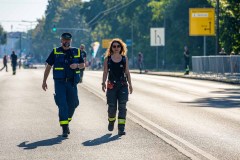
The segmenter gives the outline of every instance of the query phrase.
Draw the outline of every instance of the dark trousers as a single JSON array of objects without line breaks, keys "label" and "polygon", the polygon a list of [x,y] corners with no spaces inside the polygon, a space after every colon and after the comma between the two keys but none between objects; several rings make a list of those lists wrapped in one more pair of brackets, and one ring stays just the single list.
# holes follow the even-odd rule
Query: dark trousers
[{"label": "dark trousers", "polygon": [[79,104],[78,94],[77,85],[70,81],[67,82],[63,80],[54,80],[55,89],[55,93],[54,98],[59,110],[59,117],[60,125],[64,125],[68,124],[71,120],[73,115],[76,108]]},{"label": "dark trousers", "polygon": [[142,61],[141,63],[140,61],[138,65],[140,73],[142,73],[143,65]]},{"label": "dark trousers", "polygon": [[16,68],[17,64],[12,64],[13,75],[14,74],[16,74]]},{"label": "dark trousers", "polygon": [[185,73],[189,73],[189,69],[190,59],[189,58],[185,58]]},{"label": "dark trousers", "polygon": [[126,121],[126,117],[127,111],[126,104],[128,100],[128,87],[127,85],[123,85],[120,83],[114,84],[114,87],[111,89],[107,89],[107,95],[108,113],[108,118],[109,122],[115,122],[116,118],[116,113],[118,108],[118,129],[120,130],[124,130]]},{"label": "dark trousers", "polygon": [[1,68],[1,70],[0,71],[2,71],[6,66],[6,73],[8,70],[7,64],[4,64],[3,68]]},{"label": "dark trousers", "polygon": [[81,69],[80,70],[80,84],[82,81],[83,77],[85,68]]}]

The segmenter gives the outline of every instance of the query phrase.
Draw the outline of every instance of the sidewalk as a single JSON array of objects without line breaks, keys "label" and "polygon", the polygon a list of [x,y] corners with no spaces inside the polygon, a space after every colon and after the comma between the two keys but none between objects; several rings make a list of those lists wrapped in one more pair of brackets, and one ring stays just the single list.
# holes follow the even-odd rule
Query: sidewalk
[{"label": "sidewalk", "polygon": [[[207,80],[221,82],[231,84],[240,84],[240,77],[229,76],[225,76],[213,74],[198,74],[190,72],[190,74],[188,75],[184,75],[184,72],[180,72],[160,71],[154,71],[148,70],[146,73],[146,71],[141,74],[154,75],[165,76],[166,76],[182,78],[198,79],[203,80]],[[140,70],[130,70],[131,74],[132,73],[140,74],[139,71]]]}]

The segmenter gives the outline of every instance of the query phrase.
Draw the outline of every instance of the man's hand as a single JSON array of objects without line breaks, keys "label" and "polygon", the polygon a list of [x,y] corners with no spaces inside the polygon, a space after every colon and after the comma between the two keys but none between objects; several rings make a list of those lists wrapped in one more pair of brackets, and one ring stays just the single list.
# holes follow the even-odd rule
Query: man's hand
[{"label": "man's hand", "polygon": [[42,84],[42,89],[45,91],[48,89],[47,84],[48,83],[44,82]]},{"label": "man's hand", "polygon": [[79,64],[75,63],[74,63],[70,65],[70,68],[73,69],[79,68]]}]

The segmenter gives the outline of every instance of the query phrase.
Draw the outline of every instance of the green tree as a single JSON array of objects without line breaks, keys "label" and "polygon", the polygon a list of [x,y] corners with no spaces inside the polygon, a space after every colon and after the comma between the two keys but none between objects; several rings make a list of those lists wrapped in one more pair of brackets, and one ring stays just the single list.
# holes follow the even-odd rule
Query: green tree
[{"label": "green tree", "polygon": [[0,44],[5,44],[7,41],[7,31],[6,33],[1,25],[0,26]]},{"label": "green tree", "polygon": [[233,51],[233,52],[238,53],[240,52],[240,1],[230,0],[223,0],[221,1],[220,20],[220,45],[225,48],[226,52],[229,53]]}]

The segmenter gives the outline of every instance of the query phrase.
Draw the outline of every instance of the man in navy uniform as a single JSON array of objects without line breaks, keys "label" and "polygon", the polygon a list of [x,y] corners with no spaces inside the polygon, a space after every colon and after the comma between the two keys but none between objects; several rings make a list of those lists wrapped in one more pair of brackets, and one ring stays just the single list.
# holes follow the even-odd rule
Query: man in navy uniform
[{"label": "man in navy uniform", "polygon": [[55,92],[54,97],[57,106],[59,110],[59,117],[60,125],[62,128],[62,136],[67,138],[69,133],[70,135],[69,123],[72,119],[74,112],[76,108],[79,104],[77,85],[80,80],[80,69],[85,67],[84,61],[82,57],[79,49],[71,47],[72,35],[69,33],[63,33],[61,36],[61,47],[55,48],[52,51],[46,61],[47,65],[45,71],[42,86],[42,88],[45,92],[47,88],[47,79],[51,69],[53,66],[53,75]]}]

